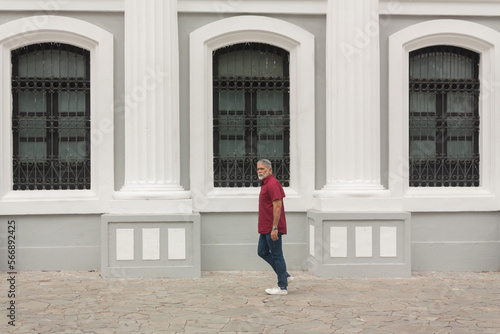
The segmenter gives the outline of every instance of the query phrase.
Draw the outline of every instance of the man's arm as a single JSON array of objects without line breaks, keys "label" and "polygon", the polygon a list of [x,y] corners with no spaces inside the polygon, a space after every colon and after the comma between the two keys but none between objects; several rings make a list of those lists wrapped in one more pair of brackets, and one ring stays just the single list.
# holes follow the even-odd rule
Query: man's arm
[{"label": "man's arm", "polygon": [[[277,228],[279,223],[281,214],[282,206],[282,199],[278,199],[273,201],[273,227]],[[271,237],[273,241],[279,240],[278,239],[278,231],[277,229],[273,229],[271,233]]]}]

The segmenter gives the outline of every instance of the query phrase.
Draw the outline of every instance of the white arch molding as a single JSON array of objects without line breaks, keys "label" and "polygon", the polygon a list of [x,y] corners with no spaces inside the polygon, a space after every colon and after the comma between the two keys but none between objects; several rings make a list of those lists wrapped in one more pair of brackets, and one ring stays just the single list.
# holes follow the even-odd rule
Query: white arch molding
[{"label": "white arch molding", "polygon": [[[0,153],[0,211],[5,214],[27,214],[88,213],[102,213],[108,210],[113,190],[113,107],[113,47],[113,36],[105,30],[82,20],[61,16],[40,15],[22,18],[0,25],[0,77],[2,81],[0,92],[0,100],[2,104],[1,120]],[[12,191],[12,166],[11,95],[11,50],[31,44],[53,42],[70,44],[90,51],[91,63],[91,134],[92,138],[91,159],[91,190],[50,190]]]},{"label": "white arch molding", "polygon": [[290,151],[291,159],[290,166],[291,174],[290,187],[285,188],[287,199],[287,211],[304,210],[312,207],[312,195],[314,187],[314,38],[312,34],[297,26],[282,20],[261,16],[235,16],[205,25],[190,34],[190,175],[194,211],[257,211],[258,188],[240,188],[226,189],[213,187],[213,163],[212,96],[212,51],[225,46],[245,42],[255,42],[272,44],[290,52]]},{"label": "white arch molding", "polygon": [[[390,36],[389,43],[389,187],[393,196],[403,197],[403,210],[420,211],[433,211],[498,210],[500,203],[498,197],[500,165],[498,159],[500,146],[496,144],[498,133],[500,129],[497,103],[500,101],[497,84],[500,79],[500,33],[485,26],[467,21],[443,19],[427,21],[406,28]],[[473,50],[481,55],[479,79],[481,84],[479,108],[480,120],[480,187],[467,188],[453,187],[425,188],[409,187],[408,159],[409,155],[408,140],[409,136],[408,119],[409,92],[407,88],[409,80],[409,52],[428,46],[445,44]]]}]

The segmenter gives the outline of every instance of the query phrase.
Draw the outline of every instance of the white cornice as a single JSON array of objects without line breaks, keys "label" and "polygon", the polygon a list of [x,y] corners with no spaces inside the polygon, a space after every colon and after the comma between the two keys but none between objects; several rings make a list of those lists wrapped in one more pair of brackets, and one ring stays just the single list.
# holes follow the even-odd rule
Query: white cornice
[{"label": "white cornice", "polygon": [[[319,14],[324,15],[327,11],[328,0],[178,0],[178,7],[179,12],[197,12],[220,13],[287,14]],[[468,0],[379,0],[379,13],[393,15],[439,15],[448,16],[452,15],[459,16],[500,16],[500,0],[476,0],[472,1]]]},{"label": "white cornice", "polygon": [[113,12],[124,12],[124,7],[125,0],[0,0],[0,11],[33,11],[43,13],[62,11],[83,11],[92,12],[96,11]]},{"label": "white cornice", "polygon": [[300,0],[234,0],[230,1],[226,0],[178,0],[179,12],[199,12],[222,13],[246,13],[259,14],[263,13],[274,14],[326,14],[327,0],[308,0],[306,1]]},{"label": "white cornice", "polygon": [[[220,13],[271,14],[291,14],[326,15],[328,0],[178,0],[178,11],[188,13]],[[379,13],[393,15],[474,16],[500,16],[500,0],[379,0]],[[125,0],[0,0],[0,11],[33,11],[44,13],[62,11],[111,12],[124,12]]]},{"label": "white cornice", "polygon": [[379,14],[400,15],[411,15],[454,16],[500,16],[500,0],[477,0],[473,1],[467,0],[421,0],[417,1],[411,0],[379,0]]}]

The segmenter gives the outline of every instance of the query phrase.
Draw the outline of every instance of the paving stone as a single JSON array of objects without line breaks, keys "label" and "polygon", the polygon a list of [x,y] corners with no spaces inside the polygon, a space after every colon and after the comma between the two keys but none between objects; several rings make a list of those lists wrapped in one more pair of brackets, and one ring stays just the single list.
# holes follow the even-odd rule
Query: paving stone
[{"label": "paving stone", "polygon": [[[16,326],[7,326],[6,306],[1,306],[4,321],[0,325],[0,333],[180,333],[264,333],[268,334],[337,333],[395,333],[399,334],[410,333],[461,334],[500,333],[500,273],[431,273],[414,272],[411,278],[393,279],[357,279],[316,277],[307,272],[293,272],[295,279],[286,296],[270,296],[264,293],[264,287],[275,285],[275,276],[270,271],[262,272],[235,271],[231,272],[203,272],[200,279],[152,279],[102,278],[98,272],[19,272],[16,278]],[[3,278],[0,283],[0,303],[7,305],[6,291],[8,282]]]},{"label": "paving stone", "polygon": [[264,326],[262,325],[251,322],[238,320],[231,320],[229,323],[222,328],[221,332],[251,332],[262,333],[264,329]]}]

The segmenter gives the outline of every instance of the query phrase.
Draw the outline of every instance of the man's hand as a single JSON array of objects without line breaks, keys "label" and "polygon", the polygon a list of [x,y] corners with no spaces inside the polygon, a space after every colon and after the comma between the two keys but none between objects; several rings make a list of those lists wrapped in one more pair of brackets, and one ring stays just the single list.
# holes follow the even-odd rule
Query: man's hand
[{"label": "man's hand", "polygon": [[278,230],[272,230],[271,234],[271,238],[273,241],[277,241],[279,238],[278,234]]}]

